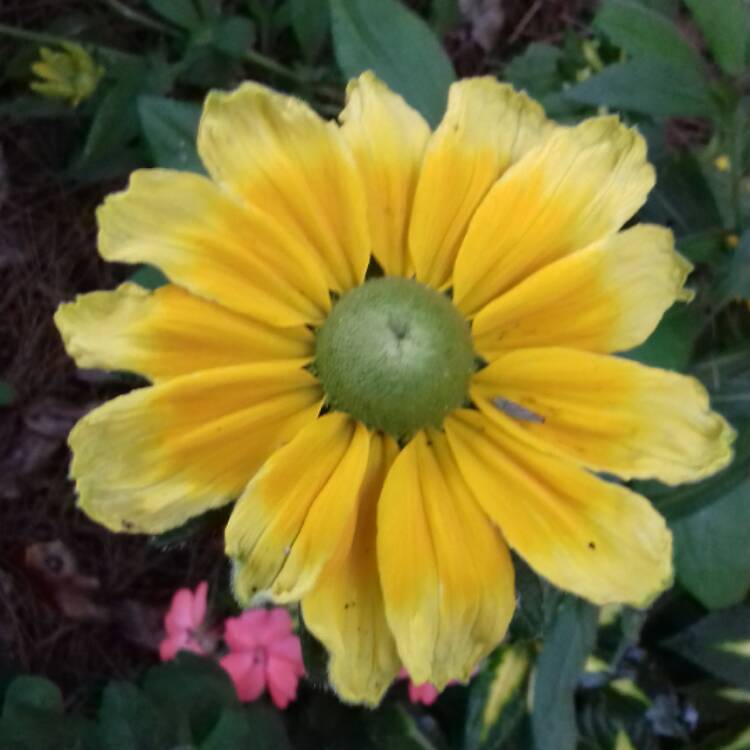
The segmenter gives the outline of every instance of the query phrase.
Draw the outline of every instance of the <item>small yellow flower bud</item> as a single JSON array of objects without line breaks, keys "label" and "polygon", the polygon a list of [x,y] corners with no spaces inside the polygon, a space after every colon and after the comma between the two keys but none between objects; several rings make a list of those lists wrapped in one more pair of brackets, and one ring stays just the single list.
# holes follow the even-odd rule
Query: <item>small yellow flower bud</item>
[{"label": "small yellow flower bud", "polygon": [[104,69],[96,63],[83,47],[70,41],[61,43],[62,51],[54,51],[48,48],[40,48],[40,59],[31,65],[31,70],[40,80],[32,81],[30,88],[35,92],[47,98],[59,98],[67,100],[72,106],[76,106],[82,101],[92,95],[104,73]]},{"label": "small yellow flower bud", "polygon": [[731,162],[728,156],[723,154],[715,158],[714,162],[713,162],[716,169],[721,172],[728,172],[731,168]]},{"label": "small yellow flower bud", "polygon": [[739,236],[736,234],[729,234],[725,236],[725,243],[727,247],[732,249],[736,248],[739,244]]}]

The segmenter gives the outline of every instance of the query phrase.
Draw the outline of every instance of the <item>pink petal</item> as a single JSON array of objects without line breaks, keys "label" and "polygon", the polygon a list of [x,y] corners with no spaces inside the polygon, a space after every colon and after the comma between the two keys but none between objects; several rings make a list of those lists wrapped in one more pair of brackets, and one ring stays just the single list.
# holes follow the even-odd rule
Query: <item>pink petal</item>
[{"label": "pink petal", "polygon": [[252,610],[243,613],[240,617],[226,618],[225,625],[224,640],[231,651],[241,652],[254,651],[260,644],[258,636],[259,622],[265,621],[265,613],[260,610]]},{"label": "pink petal", "polygon": [[253,654],[243,653],[234,653],[227,655],[220,659],[220,665],[228,673],[234,684],[239,699],[244,702],[254,701],[263,693],[266,682],[266,678],[262,662],[256,659]]},{"label": "pink petal", "polygon": [[267,611],[268,615],[264,631],[265,635],[264,642],[269,643],[279,638],[285,637],[289,635],[293,632],[293,623],[289,613],[284,607],[278,607]]},{"label": "pink petal", "polygon": [[206,581],[201,581],[198,585],[195,591],[192,603],[192,620],[194,628],[198,628],[203,622],[206,614],[207,604],[208,585]]},{"label": "pink petal", "polygon": [[162,640],[159,646],[160,659],[163,661],[167,661],[173,659],[179,651],[183,649],[188,640],[188,636],[186,632],[182,632],[167,637]]},{"label": "pink petal", "polygon": [[269,659],[266,671],[269,691],[272,699],[277,708],[282,709],[286,708],[290,701],[295,700],[298,684],[298,676],[295,670],[295,665],[285,659],[281,659],[271,656]]},{"label": "pink petal", "polygon": [[294,665],[297,672],[301,677],[304,673],[304,666],[301,645],[299,638],[294,635],[288,635],[274,641],[266,647],[269,655],[272,656],[285,659]]},{"label": "pink petal", "polygon": [[428,682],[421,685],[416,685],[410,681],[408,689],[410,700],[413,704],[420,703],[428,706],[433,704],[437,699],[440,693],[436,687]]},{"label": "pink petal", "polygon": [[193,627],[192,607],[193,594],[188,588],[182,588],[174,593],[170,607],[166,615],[164,622],[167,633],[171,635],[183,630],[189,629]]}]

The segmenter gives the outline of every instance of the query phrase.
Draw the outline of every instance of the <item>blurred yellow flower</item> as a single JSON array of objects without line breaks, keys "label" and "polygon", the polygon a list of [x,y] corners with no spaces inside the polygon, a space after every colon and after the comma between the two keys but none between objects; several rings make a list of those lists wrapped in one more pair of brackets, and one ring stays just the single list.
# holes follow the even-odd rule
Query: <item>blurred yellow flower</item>
[{"label": "blurred yellow flower", "polygon": [[116,531],[159,533],[239,496],[226,531],[226,551],[234,560],[234,592],[243,603],[261,591],[279,603],[300,600],[306,625],[331,652],[330,680],[345,700],[377,703],[403,664],[417,684],[467,680],[475,666],[504,636],[516,603],[511,548],[553,584],[599,604],[621,602],[644,607],[672,581],[672,539],[664,521],[645,498],[597,473],[681,483],[710,475],[730,462],[733,431],[709,406],[706,391],[693,379],[611,355],[644,342],[672,302],[691,298],[683,286],[692,266],[675,251],[671,231],[649,224],[621,228],[643,204],[655,181],[642,136],[613,117],[592,118],[574,127],[555,126],[532,99],[489,77],[464,80],[451,86],[445,118],[433,133],[418,113],[369,72],[350,82],[340,122],[325,122],[303,102],[253,83],[207,97],[197,147],[210,177],[167,170],[141,170],[99,209],[99,249],[105,260],[158,265],[173,282],[151,293],[128,283],[114,291],[89,293],[58,309],[56,323],[79,366],[140,372],[154,383],[115,399],[84,417],[70,435],[80,507],[95,520]]},{"label": "blurred yellow flower", "polygon": [[731,167],[731,161],[727,155],[722,154],[718,156],[714,159],[714,165],[717,170],[721,172],[726,172],[730,171]]},{"label": "blurred yellow flower", "polygon": [[81,45],[70,42],[61,42],[62,51],[55,51],[44,47],[40,48],[40,59],[32,64],[31,70],[40,80],[31,82],[30,89],[44,97],[66,99],[72,106],[76,106],[81,102],[93,94],[105,70],[95,62]]}]

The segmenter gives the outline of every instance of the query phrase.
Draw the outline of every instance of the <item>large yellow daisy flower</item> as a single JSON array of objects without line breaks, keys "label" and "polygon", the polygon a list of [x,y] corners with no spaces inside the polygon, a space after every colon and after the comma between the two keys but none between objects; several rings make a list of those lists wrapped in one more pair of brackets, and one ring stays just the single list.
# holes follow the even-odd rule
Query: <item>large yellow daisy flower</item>
[{"label": "large yellow daisy flower", "polygon": [[303,102],[249,82],[230,93],[209,94],[200,125],[197,147],[210,177],[159,169],[136,171],[127,190],[106,200],[99,213],[101,254],[109,261],[156,264],[173,282],[151,293],[131,284],[82,296],[55,315],[68,349],[80,366],[140,372],[154,382],[90,412],[71,432],[72,468],[83,511],[112,530],[157,533],[240,496],[226,530],[226,547],[235,564],[234,587],[241,602],[262,591],[281,603],[301,600],[304,620],[331,653],[330,678],[343,699],[376,703],[403,663],[416,683],[463,679],[503,637],[515,605],[510,547],[553,584],[593,601],[644,605],[671,581],[671,536],[663,520],[644,498],[596,473],[677,483],[701,478],[728,464],[732,432],[695,380],[609,355],[642,343],[674,300],[689,297],[683,286],[691,266],[675,252],[670,231],[650,224],[621,229],[644,201],[655,180],[642,137],[612,117],[593,118],[575,127],[555,127],[532,99],[488,77],[453,84],[444,120],[433,133],[420,115],[369,72],[350,82],[340,124],[324,121]]}]

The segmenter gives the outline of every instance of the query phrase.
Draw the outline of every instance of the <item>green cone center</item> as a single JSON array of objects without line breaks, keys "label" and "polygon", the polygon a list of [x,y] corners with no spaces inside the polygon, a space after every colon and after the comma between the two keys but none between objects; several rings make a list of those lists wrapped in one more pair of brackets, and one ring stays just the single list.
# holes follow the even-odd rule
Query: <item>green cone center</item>
[{"label": "green cone center", "polygon": [[371,280],[347,293],[338,300],[318,333],[316,343],[315,369],[324,389],[329,407],[347,413],[371,428],[383,431],[397,438],[408,437],[424,427],[440,427],[446,414],[464,403],[467,397],[469,380],[476,366],[468,324],[448,298],[427,286],[407,279],[387,277]]}]

